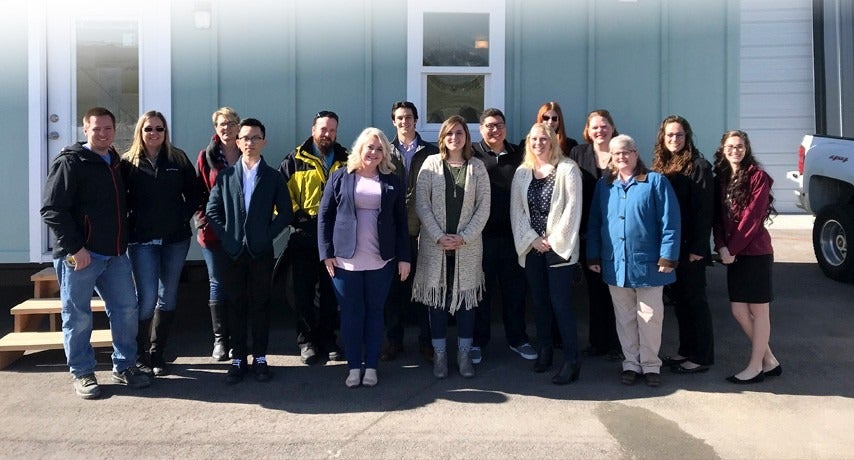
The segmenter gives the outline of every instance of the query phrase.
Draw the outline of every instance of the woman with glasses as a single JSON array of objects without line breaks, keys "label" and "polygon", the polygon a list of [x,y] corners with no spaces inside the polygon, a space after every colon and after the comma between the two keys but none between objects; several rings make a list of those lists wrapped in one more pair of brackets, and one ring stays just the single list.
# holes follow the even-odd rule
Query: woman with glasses
[{"label": "woman with glasses", "polygon": [[599,180],[595,190],[589,219],[587,247],[587,264],[591,270],[601,273],[604,281],[608,284],[614,306],[619,338],[625,358],[622,365],[621,382],[631,386],[642,373],[648,386],[657,387],[661,384],[659,352],[664,311],[662,287],[675,281],[674,269],[678,265],[680,246],[680,228],[679,209],[674,192],[668,181],[659,173],[649,171],[640,159],[635,141],[630,136],[620,135],[613,138],[609,144],[612,160],[610,174]]},{"label": "woman with glasses", "polygon": [[[569,154],[570,159],[576,162],[580,168],[582,177],[582,212],[580,232],[581,244],[581,260],[586,260],[586,250],[587,228],[594,189],[599,179],[610,174],[610,163],[611,159],[609,143],[613,136],[618,135],[612,116],[607,110],[599,109],[590,112],[582,134],[585,144],[573,147]],[[587,285],[589,313],[589,345],[584,352],[590,356],[606,356],[608,360],[619,361],[623,359],[617,334],[613,306],[607,284],[602,279],[601,274],[588,269],[583,269]]]},{"label": "woman with glasses", "polygon": [[132,145],[122,158],[121,167],[127,194],[129,237],[128,253],[132,266],[137,294],[139,315],[138,344],[138,367],[141,371],[159,376],[167,373],[163,354],[169,337],[177,304],[178,286],[192,235],[188,221],[198,207],[199,195],[195,183],[195,170],[183,151],[171,145],[166,120],[161,112],[149,111],[141,116],[135,127]]},{"label": "woman with glasses", "polygon": [[209,305],[214,339],[212,357],[218,361],[224,361],[229,359],[228,331],[226,325],[226,295],[221,283],[225,268],[229,260],[212,228],[208,226],[205,211],[210,193],[215,184],[218,173],[223,169],[234,164],[242,155],[237,145],[238,125],[241,119],[231,107],[222,107],[212,114],[214,133],[208,146],[199,152],[196,166],[197,171],[196,186],[201,197],[195,219],[198,230],[197,239],[202,249],[202,254],[206,264],[209,278]]},{"label": "woman with glasses", "polygon": [[481,299],[484,287],[482,231],[490,213],[490,184],[488,174],[482,161],[473,157],[470,134],[465,119],[455,115],[445,120],[440,129],[438,137],[439,155],[428,156],[420,169],[416,184],[416,212],[421,223],[416,274],[413,283],[412,300],[428,305],[432,343],[434,347],[434,375],[440,379],[448,376],[447,327],[449,315],[455,315],[458,331],[458,346],[457,361],[460,373],[465,378],[474,377],[475,373],[470,354],[475,326],[475,309]]},{"label": "woman with glasses", "polygon": [[727,285],[732,314],[751,342],[751,353],[747,368],[725,379],[734,384],[748,384],[762,382],[765,377],[782,375],[782,368],[769,346],[771,328],[770,323],[770,303],[773,298],[772,280],[773,249],[770,235],[764,224],[775,211],[771,191],[773,181],[754,158],[747,133],[739,130],[725,132],[715,155],[715,192],[714,243],[723,264],[727,265]]},{"label": "woman with glasses", "polygon": [[713,210],[713,184],[711,164],[704,158],[694,144],[692,128],[686,119],[677,115],[670,115],[661,122],[655,146],[652,169],[664,175],[670,182],[676,194],[680,209],[682,234],[679,265],[676,270],[676,282],[669,287],[668,293],[674,303],[678,326],[679,345],[677,353],[664,358],[663,363],[675,373],[685,374],[706,372],[714,362],[714,342],[712,320],[706,294],[706,267],[711,264],[710,238]]},{"label": "woman with glasses", "polygon": [[572,301],[572,288],[578,271],[579,249],[579,230],[582,212],[582,180],[578,165],[563,155],[558,146],[555,132],[546,123],[534,123],[527,137],[524,161],[514,175],[511,188],[510,212],[513,237],[520,264],[524,269],[533,302],[539,348],[534,368],[535,372],[545,372],[552,364],[554,345],[552,330],[554,317],[562,338],[564,360],[560,369],[552,378],[552,383],[562,385],[571,383],[579,378],[580,366],[577,345],[577,327]]},{"label": "woman with glasses", "polygon": [[409,242],[406,206],[406,189],[391,160],[392,148],[384,133],[376,128],[366,128],[358,137],[348,155],[347,167],[338,169],[332,173],[324,189],[318,216],[318,245],[319,255],[332,279],[332,285],[340,307],[340,326],[349,372],[344,384],[351,389],[360,385],[372,387],[378,383],[377,370],[384,333],[384,306],[393,277],[397,274],[403,282],[410,273]]}]

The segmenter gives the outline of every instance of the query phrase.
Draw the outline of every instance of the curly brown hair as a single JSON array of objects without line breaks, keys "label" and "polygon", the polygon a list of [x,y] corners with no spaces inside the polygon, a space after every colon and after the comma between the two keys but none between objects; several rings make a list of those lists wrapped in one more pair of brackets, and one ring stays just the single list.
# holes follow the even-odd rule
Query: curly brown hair
[{"label": "curly brown hair", "polygon": [[[742,211],[750,205],[751,193],[748,172],[752,166],[762,168],[753,155],[749,138],[746,132],[739,130],[731,130],[724,133],[721,138],[720,144],[715,153],[714,172],[722,187],[726,192],[728,209],[736,215],[740,215]],[[724,152],[724,147],[727,140],[733,137],[739,137],[743,142],[745,147],[744,156],[740,162],[738,168],[734,171]],[[771,194],[765,216],[766,220],[778,213],[773,205],[774,198]]]}]

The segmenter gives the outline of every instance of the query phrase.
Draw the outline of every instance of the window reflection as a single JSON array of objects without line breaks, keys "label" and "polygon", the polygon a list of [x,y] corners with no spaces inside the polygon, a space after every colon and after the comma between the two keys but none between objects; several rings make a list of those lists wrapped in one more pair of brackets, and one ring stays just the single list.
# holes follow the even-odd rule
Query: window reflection
[{"label": "window reflection", "polygon": [[489,65],[489,15],[485,13],[424,13],[423,56],[423,66],[445,66],[484,67]]},{"label": "window reflection", "polygon": [[139,52],[137,23],[128,21],[85,21],[77,24],[76,57],[76,85],[78,136],[82,139],[82,117],[89,108],[96,106],[107,107],[116,117],[116,134],[115,145],[120,153],[130,147],[134,127],[139,114]]},{"label": "window reflection", "polygon": [[427,123],[441,123],[451,115],[460,115],[465,118],[467,123],[478,123],[479,115],[484,109],[485,75],[427,75]]}]

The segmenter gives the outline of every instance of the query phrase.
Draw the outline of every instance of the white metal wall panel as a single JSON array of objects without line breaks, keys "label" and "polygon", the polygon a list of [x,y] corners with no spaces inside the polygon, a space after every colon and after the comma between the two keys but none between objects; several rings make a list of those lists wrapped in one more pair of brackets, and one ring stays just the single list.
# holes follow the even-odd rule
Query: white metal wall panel
[{"label": "white metal wall panel", "polygon": [[741,128],[749,134],[755,155],[774,179],[775,204],[778,212],[803,212],[795,206],[794,185],[785,178],[786,172],[797,168],[797,149],[804,134],[812,133],[815,128],[812,47],[812,8],[810,0],[746,0],[741,2],[740,107]]}]

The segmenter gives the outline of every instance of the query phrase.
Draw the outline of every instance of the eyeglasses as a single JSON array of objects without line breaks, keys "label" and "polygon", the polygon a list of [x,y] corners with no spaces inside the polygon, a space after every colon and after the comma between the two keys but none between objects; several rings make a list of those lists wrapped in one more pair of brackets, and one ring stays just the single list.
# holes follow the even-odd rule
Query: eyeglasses
[{"label": "eyeglasses", "polygon": [[316,113],[314,117],[314,121],[315,121],[320,118],[331,118],[337,121],[339,120],[338,116],[335,112],[323,110]]},{"label": "eyeglasses", "polygon": [[261,136],[245,136],[243,137],[239,137],[238,139],[243,141],[244,142],[258,142],[263,140],[264,138]]},{"label": "eyeglasses", "polygon": [[742,152],[740,151],[745,151],[746,147],[743,143],[738,145],[725,145],[723,148],[724,151],[729,152],[737,151]]},{"label": "eyeglasses", "polygon": [[495,130],[503,130],[505,127],[505,123],[491,123],[483,125],[486,129],[490,131]]},{"label": "eyeglasses", "polygon": [[636,150],[624,150],[620,151],[617,151],[611,152],[611,155],[615,157],[618,156],[630,156],[635,153],[636,153]]},{"label": "eyeglasses", "polygon": [[149,133],[153,131],[155,131],[159,133],[165,131],[165,128],[161,126],[155,127],[148,126],[143,128],[143,132]]}]

